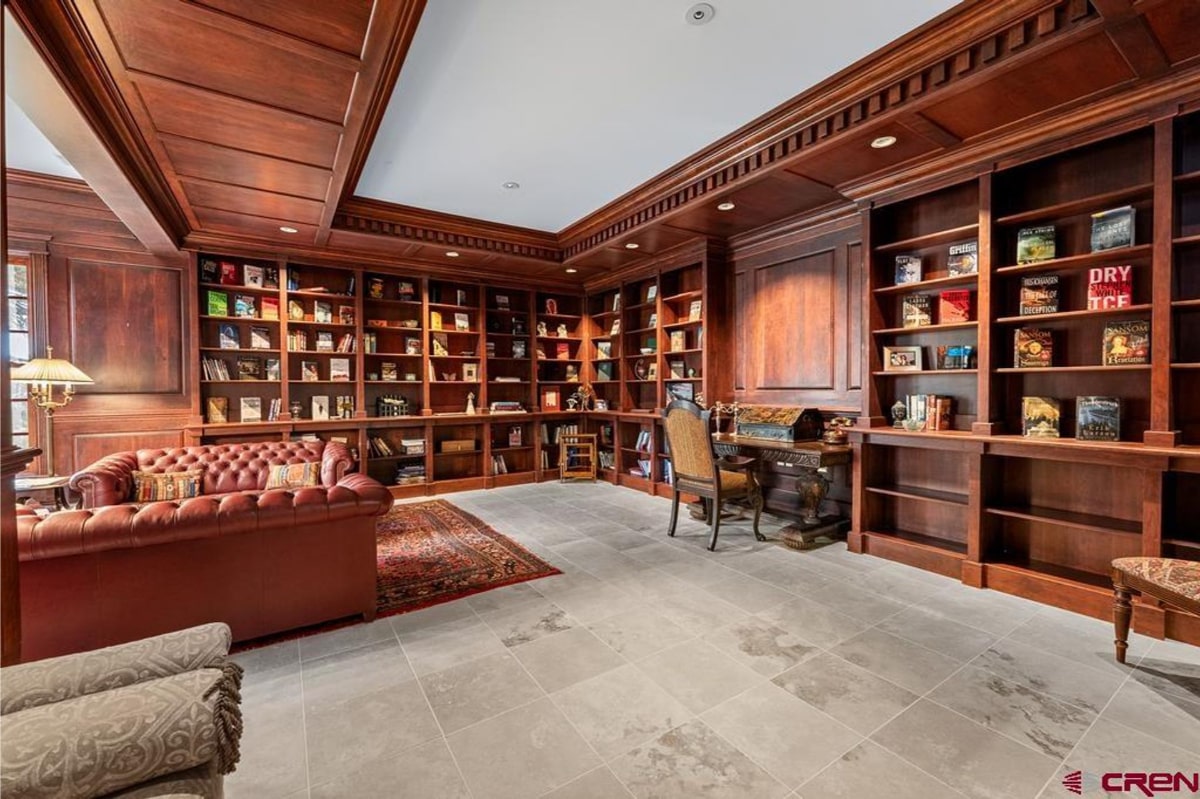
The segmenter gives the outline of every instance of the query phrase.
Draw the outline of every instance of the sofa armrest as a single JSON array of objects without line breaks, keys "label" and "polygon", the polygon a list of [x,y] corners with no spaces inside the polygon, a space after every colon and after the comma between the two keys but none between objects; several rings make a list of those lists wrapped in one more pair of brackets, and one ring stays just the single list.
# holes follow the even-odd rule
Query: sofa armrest
[{"label": "sofa armrest", "polygon": [[0,716],[35,707],[110,690],[202,668],[222,668],[231,643],[231,630],[225,623],[212,623],[153,637],[92,651],[47,659],[4,668],[0,685]]},{"label": "sofa armrest", "polygon": [[91,508],[117,504],[128,501],[133,491],[133,473],[137,468],[136,454],[131,451],[106,456],[73,475],[70,481],[70,488],[82,495],[82,508]]},{"label": "sofa armrest", "polygon": [[229,773],[236,763],[241,727],[238,691],[228,691],[226,672],[220,669],[202,669],[24,710],[3,716],[4,734],[0,742],[0,794],[31,799],[71,796],[85,799],[104,795],[167,774],[215,761],[221,773]]},{"label": "sofa armrest", "polygon": [[350,491],[357,495],[359,505],[371,503],[377,503],[376,515],[384,515],[391,509],[394,499],[388,488],[369,476],[359,473],[346,474],[339,480],[336,487]]},{"label": "sofa armrest", "polygon": [[338,484],[345,475],[353,471],[355,467],[355,461],[346,445],[339,442],[326,442],[322,451],[321,474],[322,485],[328,488]]}]

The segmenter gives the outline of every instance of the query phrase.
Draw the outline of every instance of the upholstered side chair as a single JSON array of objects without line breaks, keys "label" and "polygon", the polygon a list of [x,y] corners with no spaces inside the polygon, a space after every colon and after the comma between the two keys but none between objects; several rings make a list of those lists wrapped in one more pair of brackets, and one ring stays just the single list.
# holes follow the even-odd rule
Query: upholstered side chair
[{"label": "upholstered side chair", "polygon": [[673,471],[672,489],[672,507],[668,535],[672,537],[676,534],[681,492],[695,494],[708,501],[711,534],[708,549],[715,550],[720,526],[723,503],[729,500],[744,500],[753,510],[753,531],[757,541],[767,540],[759,531],[759,522],[763,505],[762,491],[754,471],[758,459],[750,458],[720,458],[713,447],[710,421],[711,413],[692,402],[684,400],[672,400],[663,411],[667,447]]}]

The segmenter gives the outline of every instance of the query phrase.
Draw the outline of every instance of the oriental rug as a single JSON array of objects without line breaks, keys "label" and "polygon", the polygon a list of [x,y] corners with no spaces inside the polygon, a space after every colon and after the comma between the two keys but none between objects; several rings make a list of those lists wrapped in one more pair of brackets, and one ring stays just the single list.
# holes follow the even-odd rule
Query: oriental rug
[{"label": "oriental rug", "polygon": [[[501,587],[556,574],[561,572],[474,516],[441,499],[396,505],[377,523],[377,617],[406,613]],[[331,621],[235,644],[231,651],[239,652],[360,624],[362,618]]]},{"label": "oriental rug", "polygon": [[402,613],[431,606],[496,588],[560,573],[557,569],[472,515],[442,499],[397,505],[379,522],[377,529],[377,608],[380,616]]}]

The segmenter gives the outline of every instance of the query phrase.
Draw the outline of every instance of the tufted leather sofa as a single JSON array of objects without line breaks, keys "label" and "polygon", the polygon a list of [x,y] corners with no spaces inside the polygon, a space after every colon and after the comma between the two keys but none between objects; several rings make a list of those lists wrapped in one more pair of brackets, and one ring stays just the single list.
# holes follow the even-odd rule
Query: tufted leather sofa
[{"label": "tufted leather sofa", "polygon": [[[354,465],[347,448],[335,442],[272,442],[143,450],[109,455],[73,476],[71,486],[83,496],[84,509],[57,512],[43,519],[29,513],[18,514],[23,659],[32,660],[112,645],[213,621],[228,623],[236,642],[353,615],[374,619],[376,603],[375,520],[389,510],[393,501],[389,490],[366,475],[346,472]],[[202,496],[181,500],[132,504],[133,471],[173,472],[204,468]],[[265,490],[270,464],[321,461],[321,486]]]}]

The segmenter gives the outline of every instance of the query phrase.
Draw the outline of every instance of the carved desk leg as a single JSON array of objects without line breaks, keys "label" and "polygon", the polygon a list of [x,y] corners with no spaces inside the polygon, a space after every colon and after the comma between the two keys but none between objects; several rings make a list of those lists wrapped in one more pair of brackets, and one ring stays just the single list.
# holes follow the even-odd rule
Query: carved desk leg
[{"label": "carved desk leg", "polygon": [[817,525],[821,523],[820,508],[829,491],[830,483],[825,474],[826,470],[822,468],[815,469],[803,467],[796,479],[796,486],[801,499],[803,510],[802,522],[806,525]]}]

